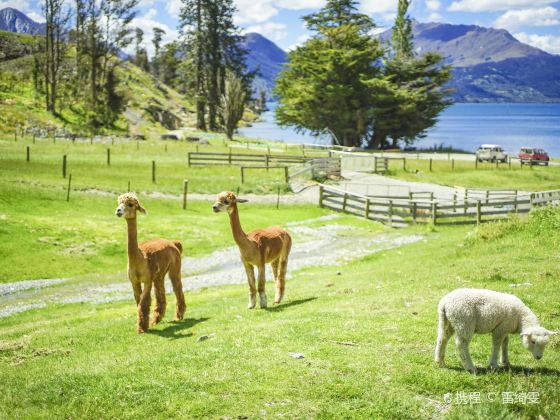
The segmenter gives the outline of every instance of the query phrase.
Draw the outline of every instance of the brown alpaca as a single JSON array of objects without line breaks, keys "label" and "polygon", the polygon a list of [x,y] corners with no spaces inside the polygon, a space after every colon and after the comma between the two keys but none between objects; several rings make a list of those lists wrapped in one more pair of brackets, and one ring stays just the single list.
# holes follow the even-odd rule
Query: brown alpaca
[{"label": "brown alpaca", "polygon": [[267,301],[265,289],[265,263],[271,263],[276,285],[274,304],[280,303],[283,297],[285,288],[285,280],[288,258],[291,248],[292,241],[288,232],[280,227],[276,226],[261,229],[257,229],[245,234],[240,225],[237,203],[242,203],[248,200],[238,199],[233,192],[223,192],[217,195],[217,201],[213,206],[214,213],[226,210],[229,215],[233,236],[241,252],[241,259],[245,268],[250,291],[248,308],[253,309],[256,304],[256,293],[257,289],[255,283],[254,266],[258,267],[258,289],[261,308],[267,308]]},{"label": "brown alpaca", "polygon": [[164,239],[155,239],[138,244],[137,239],[137,211],[146,214],[146,210],[142,207],[134,194],[129,193],[119,196],[116,214],[119,218],[124,215],[127,222],[128,232],[128,276],[132,286],[138,310],[137,331],[141,333],[148,331],[152,285],[155,289],[156,305],[154,309],[152,325],[159,323],[165,314],[166,302],[164,280],[167,273],[169,274],[177,300],[174,320],[182,320],[186,308],[181,280],[181,262],[182,244],[178,241],[172,241]]}]

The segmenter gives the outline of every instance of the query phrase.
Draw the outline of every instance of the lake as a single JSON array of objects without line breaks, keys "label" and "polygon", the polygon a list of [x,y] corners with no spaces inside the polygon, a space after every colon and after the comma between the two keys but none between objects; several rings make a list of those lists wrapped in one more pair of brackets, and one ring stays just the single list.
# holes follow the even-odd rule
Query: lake
[{"label": "lake", "polygon": [[[429,130],[426,138],[418,140],[414,145],[425,148],[442,144],[464,150],[474,152],[479,145],[484,143],[499,144],[508,152],[517,154],[520,148],[524,146],[544,148],[553,156],[560,156],[560,104],[473,104],[459,103],[453,105],[442,113],[436,126]],[[240,129],[240,134],[244,136],[272,140],[280,140],[291,143],[308,143],[329,144],[330,137],[316,138],[310,135],[298,134],[292,129],[283,129],[274,122],[274,112],[275,104],[268,104],[270,110],[262,115],[262,122],[254,123],[252,127]]]}]

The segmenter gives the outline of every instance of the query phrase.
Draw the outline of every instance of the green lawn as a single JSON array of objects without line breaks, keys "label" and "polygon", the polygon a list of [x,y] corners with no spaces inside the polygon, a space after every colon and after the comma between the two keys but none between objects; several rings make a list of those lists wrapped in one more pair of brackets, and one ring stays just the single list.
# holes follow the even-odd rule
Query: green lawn
[{"label": "green lawn", "polygon": [[530,167],[526,165],[522,166],[518,163],[513,163],[510,170],[508,164],[500,164],[498,168],[493,164],[485,162],[479,163],[476,169],[474,161],[462,161],[458,160],[454,162],[454,169],[451,161],[443,160],[432,160],[432,172],[429,171],[429,160],[406,158],[406,171],[402,167],[402,161],[390,161],[388,175],[397,178],[409,181],[434,183],[451,186],[457,186],[469,188],[516,189],[526,191],[540,191],[556,189],[560,188],[560,166],[536,166]]},{"label": "green lawn", "polygon": [[[346,264],[310,268],[294,272],[287,286],[287,299],[282,305],[266,310],[246,310],[246,286],[240,285],[205,289],[187,293],[187,318],[181,323],[164,322],[145,335],[136,335],[134,301],[98,305],[82,304],[54,306],[22,313],[1,320],[0,327],[0,418],[194,418],[261,418],[265,417],[360,418],[555,418],[560,408],[560,339],[555,336],[541,361],[537,363],[513,336],[509,354],[515,368],[473,376],[462,370],[452,343],[447,352],[448,369],[437,368],[432,360],[436,331],[436,306],[440,297],[456,287],[482,287],[518,294],[535,312],[547,328],[559,329],[558,247],[560,243],[559,210],[547,210],[533,215],[530,222],[514,219],[503,223],[485,225],[477,230],[467,227],[401,230],[425,234],[425,241],[383,252]],[[484,366],[490,354],[490,336],[478,336],[470,346],[477,366]],[[539,403],[502,403],[506,392],[538,392]],[[462,405],[456,396],[479,392],[482,402]],[[159,219],[164,204],[150,203]],[[290,357],[289,352],[303,353],[303,360]],[[206,341],[197,341],[202,335],[212,335]],[[450,394],[451,404],[445,402],[445,394]],[[223,231],[223,241],[232,239]],[[510,284],[531,283],[513,288]],[[194,229],[189,235],[203,235]],[[31,255],[32,249],[21,253]]]}]

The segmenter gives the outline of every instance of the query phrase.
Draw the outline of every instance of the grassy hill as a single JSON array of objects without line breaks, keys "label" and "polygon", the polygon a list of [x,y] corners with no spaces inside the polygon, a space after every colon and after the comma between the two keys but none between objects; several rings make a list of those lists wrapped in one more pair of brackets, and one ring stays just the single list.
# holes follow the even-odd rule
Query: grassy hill
[{"label": "grassy hill", "polygon": [[[41,96],[36,98],[33,86],[33,51],[40,38],[32,36],[0,31],[0,50],[3,55],[0,65],[0,129],[10,133],[16,125],[26,126],[67,128],[71,132],[82,133],[80,116],[83,112],[83,103],[70,96],[59,101],[63,106],[58,119],[45,111]],[[158,81],[149,74],[129,62],[121,62],[117,75],[121,82],[119,92],[124,95],[127,107],[111,131],[135,134],[154,134],[192,124],[194,119],[192,115],[192,104],[188,102],[184,96]],[[73,58],[70,50],[68,60]]]}]

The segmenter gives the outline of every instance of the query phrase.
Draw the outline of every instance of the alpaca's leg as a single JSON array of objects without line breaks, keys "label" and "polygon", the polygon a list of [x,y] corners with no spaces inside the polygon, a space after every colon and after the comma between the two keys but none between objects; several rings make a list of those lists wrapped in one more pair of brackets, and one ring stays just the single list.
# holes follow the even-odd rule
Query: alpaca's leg
[{"label": "alpaca's leg", "polygon": [[502,363],[505,367],[509,367],[510,365],[508,353],[508,343],[509,339],[507,334],[506,334],[502,342],[502,352],[501,359]]},{"label": "alpaca's leg", "polygon": [[470,354],[469,349],[469,344],[472,337],[468,337],[456,335],[455,339],[456,345],[459,352],[460,358],[465,369],[472,373],[476,373],[476,369],[473,364]]},{"label": "alpaca's leg", "polygon": [[169,274],[173,287],[174,293],[176,297],[176,310],[174,320],[177,321],[182,320],[186,309],[186,305],[184,295],[181,278],[181,271],[180,264],[176,267],[172,267]]},{"label": "alpaca's leg", "polygon": [[166,309],[166,301],[164,281],[164,277],[160,277],[155,280],[154,284],[156,303],[153,314],[152,325],[154,325],[158,323],[164,318]]},{"label": "alpaca's leg", "polygon": [[153,284],[149,283],[144,286],[138,307],[138,317],[137,332],[142,333],[148,330],[149,320],[149,313],[151,301],[151,291],[152,285]]},{"label": "alpaca's leg", "polygon": [[279,259],[276,260],[271,262],[271,265],[273,274],[275,281],[276,282],[278,278],[279,270]]},{"label": "alpaca's leg", "polygon": [[132,286],[135,300],[137,305],[140,303],[140,299],[142,294],[142,290],[141,283],[139,282],[131,282]]},{"label": "alpaca's leg", "polygon": [[246,271],[247,278],[250,292],[249,297],[248,309],[253,309],[256,304],[256,283],[253,266],[249,263],[243,261],[244,266]]},{"label": "alpaca's leg", "polygon": [[260,304],[260,308],[266,308],[267,306],[267,300],[265,288],[265,283],[266,279],[265,276],[265,264],[262,264],[262,265],[258,267],[258,288]]},{"label": "alpaca's leg", "polygon": [[440,318],[438,326],[438,335],[436,344],[435,355],[435,360],[440,366],[444,367],[444,361],[446,349],[447,344],[454,332],[452,327],[449,321]]},{"label": "alpaca's leg", "polygon": [[288,262],[287,257],[283,260],[280,260],[279,264],[278,277],[276,283],[275,298],[274,303],[279,304],[284,296],[285,286],[285,280],[287,269],[287,264]]}]

